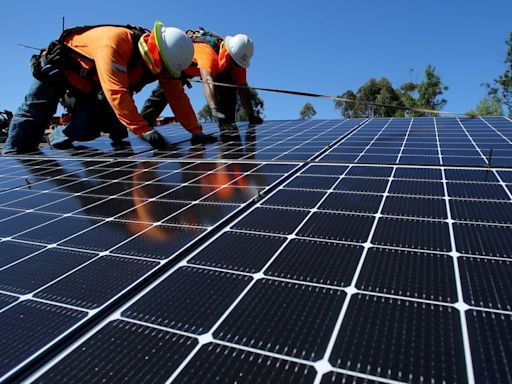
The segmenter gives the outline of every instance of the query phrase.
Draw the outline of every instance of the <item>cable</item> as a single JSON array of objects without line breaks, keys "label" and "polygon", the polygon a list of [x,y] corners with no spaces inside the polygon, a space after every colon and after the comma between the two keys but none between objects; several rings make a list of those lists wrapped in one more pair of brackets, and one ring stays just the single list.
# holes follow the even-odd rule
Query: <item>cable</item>
[{"label": "cable", "polygon": [[191,82],[200,83],[207,83],[220,86],[245,89],[252,89],[262,91],[294,95],[319,98],[332,100],[345,101],[343,102],[358,103],[379,107],[396,108],[408,111],[411,111],[423,113],[428,113],[444,115],[459,116],[463,116],[473,118],[474,116],[464,113],[441,111],[423,108],[411,107],[400,105],[394,105],[364,101],[356,101],[336,96],[325,95],[307,92],[278,89],[257,87],[242,86],[230,84],[211,81],[195,80],[190,80]]}]

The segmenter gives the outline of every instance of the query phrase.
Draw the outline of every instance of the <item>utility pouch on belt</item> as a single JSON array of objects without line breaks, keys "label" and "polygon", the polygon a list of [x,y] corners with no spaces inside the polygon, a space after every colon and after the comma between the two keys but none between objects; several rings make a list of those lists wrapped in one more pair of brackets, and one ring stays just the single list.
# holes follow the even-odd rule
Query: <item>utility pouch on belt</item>
[{"label": "utility pouch on belt", "polygon": [[63,81],[62,71],[65,65],[66,55],[65,51],[67,48],[63,44],[56,40],[51,42],[46,50],[41,50],[38,55],[33,55],[30,62],[33,76],[40,81],[45,82],[50,82],[55,83]]}]

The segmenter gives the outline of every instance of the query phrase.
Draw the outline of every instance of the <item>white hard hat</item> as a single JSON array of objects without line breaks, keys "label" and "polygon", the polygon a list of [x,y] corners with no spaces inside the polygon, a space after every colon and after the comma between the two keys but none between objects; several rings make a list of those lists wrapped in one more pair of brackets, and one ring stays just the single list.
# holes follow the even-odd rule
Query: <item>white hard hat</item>
[{"label": "white hard hat", "polygon": [[154,32],[160,57],[168,70],[175,77],[181,77],[181,71],[188,67],[191,64],[194,52],[193,44],[191,39],[187,37],[183,31],[174,27],[165,27],[161,22],[157,21],[154,26]]},{"label": "white hard hat", "polygon": [[247,35],[243,34],[237,34],[234,36],[226,36],[224,41],[227,49],[229,53],[234,60],[237,64],[244,68],[248,68],[250,63],[250,59],[252,58],[254,51],[253,41]]}]

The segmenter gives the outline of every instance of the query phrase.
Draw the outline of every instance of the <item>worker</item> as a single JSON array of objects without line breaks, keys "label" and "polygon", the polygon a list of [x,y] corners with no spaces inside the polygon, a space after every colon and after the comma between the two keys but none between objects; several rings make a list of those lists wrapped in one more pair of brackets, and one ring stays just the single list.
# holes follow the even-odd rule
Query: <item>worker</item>
[{"label": "worker", "polygon": [[15,114],[11,122],[3,154],[25,153],[35,151],[42,136],[57,108],[59,100],[63,99],[72,114],[72,121],[56,128],[48,138],[49,144],[58,150],[71,147],[73,141],[91,140],[99,136],[102,130],[109,133],[113,142],[127,137],[127,128],[156,148],[165,147],[165,140],[157,131],[149,127],[137,110],[132,94],[141,90],[146,84],[158,80],[178,122],[191,133],[193,142],[210,142],[216,138],[204,135],[181,82],[181,71],[190,65],[193,55],[193,44],[182,30],[172,27],[166,27],[157,20],[151,32],[138,27],[124,26],[105,26],[79,27],[68,29],[42,53],[33,57],[32,68],[35,79],[22,105]]},{"label": "worker", "polygon": [[[218,122],[221,132],[231,129],[235,123],[236,109],[236,94],[237,88],[240,101],[248,116],[249,123],[253,125],[260,124],[264,121],[255,114],[250,96],[250,92],[247,87],[246,72],[253,54],[253,40],[244,34],[238,34],[234,36],[228,36],[224,39],[213,33],[200,28],[196,31],[188,30],[187,34],[194,43],[194,54],[192,65],[184,70],[184,74],[190,78],[200,76],[203,83],[203,90],[207,103],[211,110],[213,118]],[[141,111],[141,115],[145,118],[149,125],[153,126],[156,119],[165,107],[165,98],[164,91],[161,86],[157,86],[146,101]],[[212,82],[225,83],[240,86],[240,88],[213,85]]]}]

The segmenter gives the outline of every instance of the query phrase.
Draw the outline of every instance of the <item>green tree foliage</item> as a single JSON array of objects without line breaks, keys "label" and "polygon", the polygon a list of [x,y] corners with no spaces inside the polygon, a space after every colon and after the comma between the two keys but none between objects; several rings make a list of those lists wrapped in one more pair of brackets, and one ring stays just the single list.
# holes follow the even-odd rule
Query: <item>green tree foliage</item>
[{"label": "green tree foliage", "polygon": [[316,111],[314,107],[311,103],[309,103],[309,102],[305,104],[300,112],[300,119],[304,120],[308,120],[312,118],[312,117],[316,115]]},{"label": "green tree foliage", "polygon": [[[383,77],[379,80],[372,78],[362,86],[355,93],[351,90],[347,90],[338,97],[346,99],[349,101],[337,100],[334,101],[334,108],[339,111],[342,116],[347,118],[360,117],[402,117],[406,115],[411,116],[423,116],[426,114],[409,111],[403,108],[397,108],[393,106],[409,107],[412,108],[417,107],[438,110],[442,109],[446,103],[446,99],[442,98],[443,92],[449,88],[442,83],[440,76],[436,72],[435,67],[428,65],[425,70],[424,80],[419,83],[407,82],[403,84],[398,88],[394,88],[392,84],[387,78]],[[374,103],[382,105],[370,105],[366,103]]]},{"label": "green tree foliage", "polygon": [[357,116],[354,116],[356,109],[356,104],[357,96],[352,90],[348,90],[342,94],[337,96],[340,98],[349,100],[350,101],[338,100],[334,100],[334,108],[339,111],[342,116],[346,118],[351,118]]},{"label": "green tree foliage", "polygon": [[198,120],[203,123],[209,122],[213,121],[213,118],[211,109],[208,104],[205,104],[198,113]]},{"label": "green tree foliage", "polygon": [[488,92],[491,97],[496,97],[502,104],[508,108],[508,113],[512,118],[512,30],[506,42],[507,46],[507,52],[506,57],[504,61],[506,67],[503,73],[498,78],[494,80],[493,84],[487,84]]},{"label": "green tree foliage", "polygon": [[494,96],[485,96],[478,104],[473,111],[468,112],[469,115],[476,116],[503,116],[503,105],[500,100],[500,99]]},{"label": "green tree foliage", "polygon": [[390,105],[398,105],[401,103],[399,94],[392,86],[391,82],[387,79],[383,77],[377,81],[374,77],[357,90],[357,94],[349,90],[338,97],[343,98],[350,100],[350,101],[335,100],[334,105],[335,109],[339,110],[343,117],[374,117],[395,116],[396,108],[390,107],[369,105],[361,102],[367,102]]},{"label": "green tree foliage", "polygon": [[436,110],[440,110],[447,104],[447,100],[441,97],[444,91],[448,90],[448,86],[444,85],[440,77],[436,72],[434,67],[429,64],[425,70],[425,79],[417,85],[418,97],[416,101],[418,107]]}]

